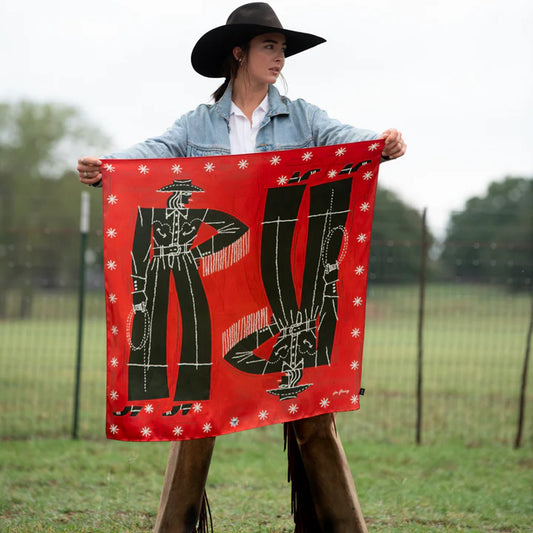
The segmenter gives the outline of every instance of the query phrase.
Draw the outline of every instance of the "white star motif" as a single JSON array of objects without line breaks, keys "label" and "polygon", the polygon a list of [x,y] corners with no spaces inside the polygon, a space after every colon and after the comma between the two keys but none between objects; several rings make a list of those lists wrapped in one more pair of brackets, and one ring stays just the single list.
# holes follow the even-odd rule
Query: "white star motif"
[{"label": "white star motif", "polygon": [[106,231],[106,233],[107,237],[114,238],[117,236],[117,230],[114,228],[108,228]]},{"label": "white star motif", "polygon": [[238,165],[239,169],[243,170],[247,168],[248,166],[248,161],[243,159],[238,162]]},{"label": "white star motif", "polygon": [[205,433],[209,433],[212,429],[212,424],[210,423],[205,423],[203,426],[203,432]]},{"label": "white star motif", "polygon": [[111,164],[110,163],[106,163],[104,166],[104,169],[109,172],[111,173],[115,171],[115,167]]},{"label": "white star motif", "polygon": [[365,202],[361,204],[360,209],[363,212],[365,212],[369,210],[370,208],[370,204],[367,202]]},{"label": "white star motif", "polygon": [[214,171],[215,167],[214,163],[210,162],[209,162],[204,165],[204,170],[209,173]]},{"label": "white star motif", "polygon": [[117,195],[111,194],[107,196],[107,200],[108,204],[115,205],[118,201]]},{"label": "white star motif", "polygon": [[239,418],[235,417],[233,417],[232,419],[231,417],[230,423],[231,427],[235,427],[238,426],[239,422]]},{"label": "white star motif", "polygon": [[119,429],[117,425],[113,424],[112,423],[109,427],[109,429],[110,433],[114,435],[118,433]]},{"label": "white star motif", "polygon": [[337,175],[337,171],[333,170],[330,170],[327,175],[327,177],[331,179],[335,177]]},{"label": "white star motif", "polygon": [[118,300],[117,296],[113,293],[111,294],[109,294],[108,297],[109,302],[113,304],[117,302]]},{"label": "white star motif", "polygon": [[154,410],[153,405],[151,404],[147,404],[144,408],[144,409],[147,413],[152,414]]},{"label": "white star motif", "polygon": [[345,154],[346,152],[346,148],[342,147],[338,149],[337,149],[335,153],[335,155],[339,157]]},{"label": "white star motif", "polygon": [[305,152],[302,156],[302,160],[305,161],[309,161],[312,157],[313,156],[312,152]]},{"label": "white star motif", "polygon": [[370,145],[369,144],[368,150],[370,151],[374,151],[379,148],[379,143],[374,143]]},{"label": "white star motif", "polygon": [[181,436],[183,433],[183,428],[180,426],[175,426],[173,430],[173,434],[176,436]]},{"label": "white star motif", "polygon": [[144,175],[149,173],[149,168],[146,166],[148,165],[141,164],[138,168],[139,173],[144,174]]},{"label": "white star motif", "polygon": [[358,338],[360,335],[360,329],[358,328],[353,328],[351,332],[351,336],[354,338]]},{"label": "white star motif", "polygon": [[272,157],[270,161],[271,165],[278,165],[280,163],[281,159],[282,158],[278,155],[276,155]]},{"label": "white star motif", "polygon": [[368,181],[368,180],[372,179],[373,175],[372,171],[368,171],[363,175],[363,179]]},{"label": "white star motif", "polygon": [[353,300],[353,305],[357,307],[361,306],[363,303],[363,299],[360,297],[355,297]]},{"label": "white star motif", "polygon": [[118,392],[114,390],[112,390],[109,395],[112,400],[117,400],[119,397]]},{"label": "white star motif", "polygon": [[269,415],[268,411],[264,410],[261,410],[258,415],[258,418],[263,421],[268,418]]},{"label": "white star motif", "polygon": [[115,325],[111,327],[111,333],[116,336],[116,334],[117,336],[119,331],[117,326]]},{"label": "white star motif", "polygon": [[367,238],[365,234],[362,233],[358,235],[357,240],[360,244],[361,243],[365,242]]},{"label": "white star motif", "polygon": [[323,398],[320,402],[320,406],[323,408],[327,408],[330,404],[330,400],[327,398]]},{"label": "white star motif", "polygon": [[118,359],[115,357],[113,357],[110,361],[110,366],[114,367],[115,369],[118,365]]},{"label": "white star motif", "polygon": [[142,428],[141,432],[142,436],[146,438],[150,436],[151,434],[151,429],[148,427],[146,426]]},{"label": "white star motif", "polygon": [[197,402],[193,404],[192,409],[195,413],[197,413],[201,412],[203,407],[202,407],[201,403]]},{"label": "white star motif", "polygon": [[288,180],[287,176],[280,176],[277,180],[278,185],[283,185],[287,184]]},{"label": "white star motif", "polygon": [[360,265],[361,266],[357,266],[355,270],[355,274],[360,275],[362,275],[365,271],[365,270],[364,266]]},{"label": "white star motif", "polygon": [[355,405],[356,404],[359,402],[359,396],[357,395],[353,395],[351,398],[351,403]]},{"label": "white star motif", "polygon": [[106,266],[108,270],[112,270],[112,271],[116,269],[117,267],[116,261],[110,260],[108,262],[107,260]]},{"label": "white star motif", "polygon": [[288,409],[288,412],[291,414],[295,414],[299,410],[299,406],[296,404],[291,404]]},{"label": "white star motif", "polygon": [[352,361],[351,365],[350,363],[350,368],[355,371],[356,370],[359,368],[359,362],[357,361]]},{"label": "white star motif", "polygon": [[180,174],[182,171],[183,170],[181,165],[178,164],[174,164],[171,168],[172,172],[175,174]]}]

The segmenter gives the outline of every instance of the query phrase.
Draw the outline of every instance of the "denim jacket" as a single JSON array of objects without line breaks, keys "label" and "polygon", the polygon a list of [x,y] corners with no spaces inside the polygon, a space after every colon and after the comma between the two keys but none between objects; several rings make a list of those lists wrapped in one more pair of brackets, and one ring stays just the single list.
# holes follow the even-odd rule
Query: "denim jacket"
[{"label": "denim jacket", "polygon": [[[256,140],[256,151],[261,152],[282,150],[348,143],[375,139],[379,136],[375,132],[355,128],[328,117],[327,113],[319,108],[301,99],[293,101],[280,95],[277,89],[272,84],[269,88],[269,100],[270,108],[261,124]],[[113,153],[111,158],[132,159],[209,156],[230,154],[229,123],[232,93],[230,84],[221,99],[212,105],[203,104],[179,118],[164,134],[137,144],[126,150]]]}]

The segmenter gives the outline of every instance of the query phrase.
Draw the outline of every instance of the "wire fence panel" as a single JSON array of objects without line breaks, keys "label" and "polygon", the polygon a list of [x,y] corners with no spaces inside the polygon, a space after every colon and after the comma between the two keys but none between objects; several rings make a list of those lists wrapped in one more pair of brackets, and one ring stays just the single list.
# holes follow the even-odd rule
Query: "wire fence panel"
[{"label": "wire fence panel", "polygon": [[[361,411],[340,415],[343,437],[394,442],[415,442],[417,415],[417,355],[423,353],[421,443],[455,441],[470,445],[514,442],[517,431],[522,378],[532,311],[531,274],[531,243],[451,243],[430,247],[421,346],[419,333],[420,257],[423,251],[421,234],[414,239],[376,241],[372,243],[367,301],[363,378],[366,393],[361,399]],[[57,230],[30,235],[21,228],[10,232],[0,246],[2,282],[0,292],[0,438],[64,437],[72,434],[78,330],[78,302],[79,236],[75,231]],[[87,264],[87,290],[85,299],[79,418],[79,436],[83,438],[103,438],[105,433],[106,360],[105,353],[105,313],[101,259],[101,230],[92,231],[85,256]],[[533,444],[532,393],[526,392],[523,445]],[[62,252],[58,262],[56,246],[72,248],[72,258]],[[516,249],[522,254],[521,267],[516,269]],[[473,276],[472,270],[486,268],[482,276]],[[464,257],[473,264],[466,270]],[[527,378],[531,392],[531,369]]]},{"label": "wire fence panel", "polygon": [[[473,445],[491,442],[513,442],[517,429],[521,376],[531,304],[529,295],[510,296],[500,289],[489,286],[454,284],[432,284],[427,287],[423,351],[423,371],[422,442],[429,443],[445,440],[455,440]],[[370,433],[389,440],[414,440],[416,415],[417,300],[418,286],[398,288],[377,287],[370,290],[363,370],[364,384],[367,388],[357,423],[368,424]],[[531,411],[527,419],[527,434],[531,443]]]}]

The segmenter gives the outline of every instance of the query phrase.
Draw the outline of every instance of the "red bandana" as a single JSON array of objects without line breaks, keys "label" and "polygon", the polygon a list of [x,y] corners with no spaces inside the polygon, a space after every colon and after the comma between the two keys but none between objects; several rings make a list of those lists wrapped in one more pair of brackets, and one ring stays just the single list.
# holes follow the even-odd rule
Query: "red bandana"
[{"label": "red bandana", "polygon": [[278,152],[195,158],[103,161],[105,279],[107,326],[107,437],[135,441],[180,440],[206,437],[333,412],[359,409],[367,271],[374,199],[383,140]]}]

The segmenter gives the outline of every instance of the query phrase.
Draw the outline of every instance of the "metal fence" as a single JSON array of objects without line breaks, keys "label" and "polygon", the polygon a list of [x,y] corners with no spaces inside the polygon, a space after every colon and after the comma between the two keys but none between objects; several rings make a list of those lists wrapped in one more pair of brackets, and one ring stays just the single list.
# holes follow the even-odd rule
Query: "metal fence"
[{"label": "metal fence", "polygon": [[[429,243],[422,223],[418,239],[395,241],[393,225],[390,230],[391,240],[372,242],[367,305],[363,375],[364,395],[359,413],[340,414],[344,436],[373,441],[434,443],[451,440],[469,445],[496,443],[531,445],[533,441],[533,410],[527,407],[532,395],[527,388],[532,316],[531,267],[522,270],[523,279],[508,278],[492,275],[473,278],[448,271],[435,259],[442,256],[442,243]],[[28,233],[25,228],[14,228],[0,244],[0,260],[3,264],[0,292],[0,439],[75,436],[86,438],[104,438],[106,382],[105,324],[101,259],[101,228],[97,227],[82,238],[75,227]],[[494,254],[473,254],[473,262],[490,261],[491,268],[512,263],[516,248],[504,243],[490,243]],[[479,251],[485,243],[448,243],[448,255],[458,253],[466,246]],[[531,257],[531,242],[519,244]],[[80,292],[80,271],[85,279],[86,291]],[[417,267],[406,268],[404,263],[415,258]],[[80,297],[84,303],[80,315]]]}]

